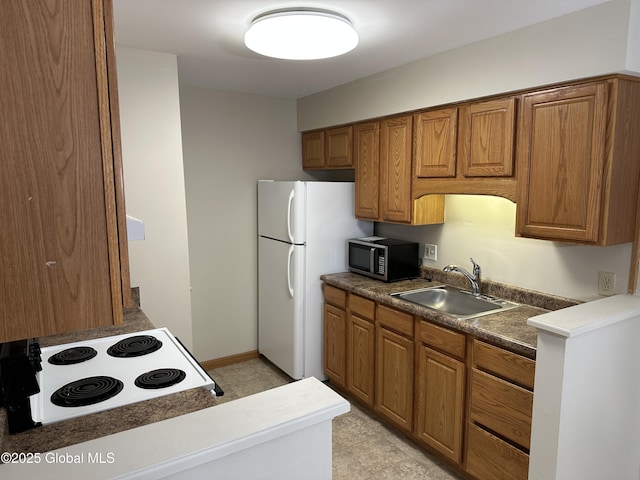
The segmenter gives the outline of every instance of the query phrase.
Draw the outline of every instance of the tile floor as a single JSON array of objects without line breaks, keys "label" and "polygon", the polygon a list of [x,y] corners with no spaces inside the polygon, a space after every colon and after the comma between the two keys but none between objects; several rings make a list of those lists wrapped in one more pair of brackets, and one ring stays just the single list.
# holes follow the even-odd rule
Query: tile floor
[{"label": "tile floor", "polygon": [[[461,477],[402,436],[397,434],[352,402],[351,411],[335,419],[333,423],[333,480],[383,480],[388,479],[399,480],[410,479],[433,480],[457,480]],[[291,379],[267,361],[261,358],[208,371],[226,393],[219,399],[222,403],[288,383]]]}]

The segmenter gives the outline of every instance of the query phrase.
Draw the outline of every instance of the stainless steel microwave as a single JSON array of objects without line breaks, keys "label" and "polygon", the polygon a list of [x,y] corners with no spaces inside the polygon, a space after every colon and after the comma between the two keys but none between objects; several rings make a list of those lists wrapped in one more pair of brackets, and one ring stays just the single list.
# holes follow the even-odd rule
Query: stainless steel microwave
[{"label": "stainless steel microwave", "polygon": [[419,274],[419,258],[418,253],[419,243],[374,236],[348,240],[348,265],[350,271],[388,282],[398,281],[404,279],[417,278]]}]

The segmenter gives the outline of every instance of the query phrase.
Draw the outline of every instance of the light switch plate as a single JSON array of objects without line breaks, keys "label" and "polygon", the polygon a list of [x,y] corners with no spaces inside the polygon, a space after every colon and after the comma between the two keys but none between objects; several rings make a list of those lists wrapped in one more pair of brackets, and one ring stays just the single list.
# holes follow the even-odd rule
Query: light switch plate
[{"label": "light switch plate", "polygon": [[434,261],[437,260],[437,245],[433,244],[425,244],[424,254],[423,258],[426,260],[430,260]]}]

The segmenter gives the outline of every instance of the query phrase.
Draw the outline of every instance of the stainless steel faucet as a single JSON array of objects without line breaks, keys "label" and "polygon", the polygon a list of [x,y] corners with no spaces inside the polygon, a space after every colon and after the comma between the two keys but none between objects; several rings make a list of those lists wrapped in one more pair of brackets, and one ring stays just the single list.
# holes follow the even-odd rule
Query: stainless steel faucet
[{"label": "stainless steel faucet", "polygon": [[452,264],[444,267],[443,270],[445,272],[449,272],[456,271],[462,274],[470,281],[473,295],[478,296],[480,295],[481,271],[480,267],[471,257],[470,259],[473,265],[473,275],[463,268],[457,266]]}]

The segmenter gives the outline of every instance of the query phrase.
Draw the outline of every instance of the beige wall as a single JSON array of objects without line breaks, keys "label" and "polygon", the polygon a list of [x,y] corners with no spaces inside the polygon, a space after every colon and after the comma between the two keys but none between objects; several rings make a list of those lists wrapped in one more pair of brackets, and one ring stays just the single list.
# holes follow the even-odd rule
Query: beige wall
[{"label": "beige wall", "polygon": [[131,285],[140,287],[142,308],[157,327],[166,327],[191,349],[192,334],[187,231],[178,84],[176,55],[137,50],[118,47],[117,52],[118,85],[119,89],[126,204],[128,214],[145,221],[146,240],[129,242]]},{"label": "beige wall", "polygon": [[[301,130],[339,124],[358,120],[533,86],[617,71],[629,70],[640,65],[637,46],[631,41],[638,24],[640,0],[616,0],[595,7],[444,53],[298,100],[298,125]],[[482,266],[485,278],[571,298],[586,299],[597,297],[598,271],[616,272],[616,293],[626,293],[631,255],[631,244],[604,248],[580,246],[515,237],[515,204],[501,198],[466,196],[448,196],[446,202],[446,220],[443,226],[408,227],[378,224],[376,233],[439,245],[438,261],[425,263],[438,268],[452,262],[469,269],[471,256]]]},{"label": "beige wall", "polygon": [[194,344],[194,355],[201,361],[257,350],[257,180],[263,177],[278,180],[309,179],[301,168],[300,137],[296,130],[296,101],[184,87],[181,91],[181,102],[190,250]]},{"label": "beige wall", "polygon": [[[300,168],[300,140],[296,130],[331,125],[539,84],[617,70],[640,70],[637,42],[632,41],[632,31],[638,34],[639,0],[615,1],[519,31],[455,50],[309,97],[294,101],[197,89],[181,89],[179,113],[175,56],[118,48],[118,57],[127,204],[129,213],[146,221],[147,241],[130,242],[132,284],[141,287],[144,310],[158,326],[166,325],[190,345],[193,324],[193,351],[199,360],[207,360],[257,349],[256,214],[255,181],[260,178],[310,179]],[[454,262],[466,267],[471,255],[483,266],[485,277],[562,295],[584,298],[594,296],[597,270],[615,271],[618,275],[617,290],[624,291],[630,254],[630,245],[601,249],[514,238],[514,205],[503,199],[481,198],[480,203],[464,198],[447,198],[447,221],[444,226],[418,227],[381,226],[390,234],[440,244],[438,266]],[[188,245],[184,198],[182,154],[188,214]],[[470,213],[476,205],[483,205],[480,212]],[[180,120],[184,151],[180,150]],[[189,302],[189,283],[194,290]]]},{"label": "beige wall", "polygon": [[519,30],[462,47],[306,97],[298,99],[298,128],[302,131],[385,115],[565,80],[624,70],[625,66],[630,15],[630,3],[625,0],[616,0]]},{"label": "beige wall", "polygon": [[626,293],[631,255],[631,243],[605,248],[573,245],[564,243],[515,237],[515,204],[503,198],[480,196],[447,195],[444,225],[415,227],[384,224],[377,224],[376,233],[384,235],[438,245],[438,261],[425,260],[424,265],[440,268],[452,263],[471,271],[470,256],[482,266],[482,278],[575,299],[589,300],[597,297],[598,271],[616,272],[616,293]]}]

